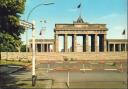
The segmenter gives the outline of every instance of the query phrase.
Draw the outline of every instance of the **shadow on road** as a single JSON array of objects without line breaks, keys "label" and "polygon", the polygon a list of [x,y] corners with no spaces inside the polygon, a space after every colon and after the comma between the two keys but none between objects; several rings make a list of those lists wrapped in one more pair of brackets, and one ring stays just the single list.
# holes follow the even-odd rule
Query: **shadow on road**
[{"label": "shadow on road", "polygon": [[15,65],[9,64],[11,65],[1,65],[0,68],[0,89],[21,89],[17,86],[20,86],[15,83],[20,80],[17,79],[13,76],[10,75],[12,74],[19,71],[24,70],[24,73],[26,69],[25,68],[21,68],[24,66]]},{"label": "shadow on road", "polygon": [[13,77],[6,73],[0,73],[0,88],[3,89],[17,89],[18,87],[16,84],[17,80]]}]

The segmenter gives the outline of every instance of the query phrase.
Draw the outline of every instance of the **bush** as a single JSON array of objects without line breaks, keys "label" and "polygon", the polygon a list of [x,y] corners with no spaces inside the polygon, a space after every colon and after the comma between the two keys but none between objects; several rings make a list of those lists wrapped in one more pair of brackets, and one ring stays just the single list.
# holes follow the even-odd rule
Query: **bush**
[{"label": "bush", "polygon": [[68,58],[64,58],[64,61],[68,61]]}]

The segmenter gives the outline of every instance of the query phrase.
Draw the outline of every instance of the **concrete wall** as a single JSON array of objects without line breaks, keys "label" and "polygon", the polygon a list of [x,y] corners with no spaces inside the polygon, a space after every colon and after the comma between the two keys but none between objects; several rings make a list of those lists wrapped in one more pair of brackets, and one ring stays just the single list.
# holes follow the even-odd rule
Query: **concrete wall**
[{"label": "concrete wall", "polygon": [[[127,52],[100,52],[98,53],[92,52],[91,53],[87,52],[89,53],[77,52],[78,53],[74,52],[70,53],[66,52],[67,53],[57,53],[53,52],[47,53],[43,52],[45,53],[38,53],[40,52],[36,53],[36,60],[64,60],[62,59],[67,58],[71,59],[72,58],[76,60],[124,60],[128,59],[127,56]],[[32,58],[32,52],[27,53],[27,54],[24,52],[20,53],[16,52],[7,52],[9,53],[5,52],[2,52],[1,55],[2,59],[7,59],[8,57],[8,60],[19,60],[19,59],[23,60],[27,60],[27,56],[28,54],[28,59],[31,60]]]}]

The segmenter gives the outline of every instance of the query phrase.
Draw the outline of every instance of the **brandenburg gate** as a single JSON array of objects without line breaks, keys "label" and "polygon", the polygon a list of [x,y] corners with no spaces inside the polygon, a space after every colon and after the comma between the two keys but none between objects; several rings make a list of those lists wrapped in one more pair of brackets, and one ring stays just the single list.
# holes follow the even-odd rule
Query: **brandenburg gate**
[{"label": "brandenburg gate", "polygon": [[[72,38],[72,52],[77,52],[76,48],[78,47],[76,47],[77,43],[77,36],[82,36],[83,38],[83,52],[106,52],[107,50],[106,46],[107,47],[106,43],[107,45],[106,38],[108,28],[107,30],[106,25],[107,24],[90,24],[86,22],[85,23],[81,17],[80,17],[76,20],[78,21],[74,21],[73,24],[55,24],[54,35],[55,33],[55,42],[54,47],[55,45],[54,50],[55,52],[59,52],[59,36],[64,36],[64,52],[67,52],[68,44],[68,36],[71,36]],[[89,44],[89,36],[91,39],[91,47]]]}]

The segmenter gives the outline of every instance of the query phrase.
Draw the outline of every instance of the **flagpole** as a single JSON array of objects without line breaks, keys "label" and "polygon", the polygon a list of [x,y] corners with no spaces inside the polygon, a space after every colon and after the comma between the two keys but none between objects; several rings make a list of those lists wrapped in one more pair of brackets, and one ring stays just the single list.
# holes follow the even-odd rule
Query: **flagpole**
[{"label": "flagpole", "polygon": [[127,38],[128,33],[126,29],[125,39],[127,39]]},{"label": "flagpole", "polygon": [[42,29],[40,31],[40,35],[42,39],[45,39],[44,32],[45,34],[46,26],[46,20],[42,21],[44,20],[40,21],[43,25],[44,23],[44,28],[42,25]]},{"label": "flagpole", "polygon": [[[80,7],[80,18],[82,14],[82,5]],[[82,1],[83,0],[80,0],[80,4],[82,4]]]},{"label": "flagpole", "polygon": [[79,14],[79,18],[81,16],[82,12],[81,5],[82,1],[80,0],[80,3],[77,7]]}]

